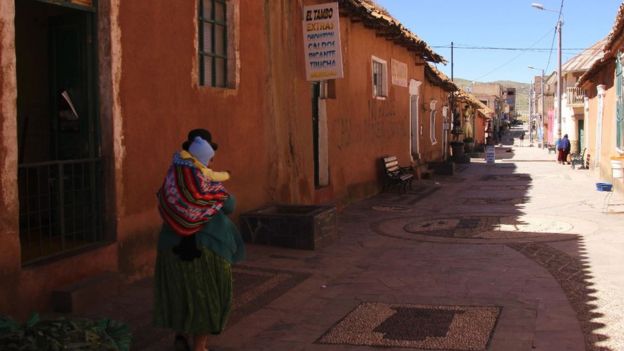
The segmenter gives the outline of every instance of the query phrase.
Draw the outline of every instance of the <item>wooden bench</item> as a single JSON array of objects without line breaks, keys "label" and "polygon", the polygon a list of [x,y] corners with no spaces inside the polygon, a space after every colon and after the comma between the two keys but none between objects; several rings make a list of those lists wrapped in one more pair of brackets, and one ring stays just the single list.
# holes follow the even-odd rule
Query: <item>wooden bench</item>
[{"label": "wooden bench", "polygon": [[398,161],[396,156],[386,156],[381,159],[383,170],[384,179],[383,184],[383,190],[389,189],[390,187],[395,185],[400,187],[403,193],[407,191],[408,187],[411,189],[411,184],[414,177],[414,171],[412,167],[403,167],[399,165]]},{"label": "wooden bench", "polygon": [[581,166],[578,168],[582,169],[585,168],[585,155],[586,149],[585,147],[580,155],[578,153],[572,154],[570,156],[570,162],[572,169],[575,169],[575,164],[579,164]]}]

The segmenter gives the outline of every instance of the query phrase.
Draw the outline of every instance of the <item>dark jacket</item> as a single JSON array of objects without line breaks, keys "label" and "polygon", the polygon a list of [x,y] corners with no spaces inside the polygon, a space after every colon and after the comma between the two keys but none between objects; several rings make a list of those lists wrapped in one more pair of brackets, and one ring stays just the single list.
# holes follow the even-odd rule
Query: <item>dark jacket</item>
[{"label": "dark jacket", "polygon": [[564,152],[569,153],[571,149],[571,145],[569,139],[565,137],[564,137],[561,142],[561,148]]},{"label": "dark jacket", "polygon": [[[207,223],[202,228],[202,229],[190,238],[194,237],[197,247],[204,247],[208,248],[229,262],[234,263],[241,261],[245,258],[245,250],[242,238],[237,228],[227,215],[233,212],[235,207],[235,198],[231,195],[229,199],[225,202],[221,210]],[[176,234],[167,224],[163,224],[158,244],[158,250],[170,250],[179,245],[182,241],[182,237]]]}]

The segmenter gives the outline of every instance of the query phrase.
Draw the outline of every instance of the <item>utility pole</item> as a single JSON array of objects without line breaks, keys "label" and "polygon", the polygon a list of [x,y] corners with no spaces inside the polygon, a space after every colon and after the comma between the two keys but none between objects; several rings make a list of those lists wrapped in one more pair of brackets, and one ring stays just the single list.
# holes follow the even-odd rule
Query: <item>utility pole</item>
[{"label": "utility pole", "polygon": [[[531,6],[537,9],[551,12],[558,13],[559,15],[557,23],[556,30],[558,34],[558,57],[557,80],[557,123],[558,121],[557,137],[560,139],[562,135],[562,75],[561,69],[562,65],[562,27],[563,23],[562,16],[562,8],[558,11],[548,9],[544,8],[543,4],[539,3],[532,3]],[[563,0],[561,5],[563,7]]]},{"label": "utility pole", "polygon": [[[539,127],[538,129],[536,125],[537,132],[537,136],[538,144],[541,143],[543,148],[545,148],[544,131],[545,107],[545,92],[544,69],[539,69],[532,66],[528,66],[528,68],[533,70],[537,70],[541,72],[540,92],[541,104],[541,110],[539,114],[535,114],[540,116]],[[535,83],[535,79],[534,77],[532,89],[536,92]],[[537,99],[535,105],[535,111],[538,112]],[[541,130],[541,136],[539,135]]]},{"label": "utility pole", "polygon": [[545,109],[545,92],[544,87],[545,89],[544,74],[544,69],[541,69],[541,121],[540,125],[541,133],[541,142],[542,148],[545,148],[546,146],[544,131]]},{"label": "utility pole", "polygon": [[531,146],[533,142],[532,125],[533,117],[535,113],[534,109],[535,101],[535,82],[533,79],[533,83],[531,85],[531,89],[529,93],[529,112],[528,129],[529,139],[529,143]]},{"label": "utility pole", "polygon": [[455,43],[451,42],[451,81],[455,82],[454,81],[453,73],[454,69],[454,62],[453,58],[454,50],[454,44]]},{"label": "utility pole", "polygon": [[557,86],[557,90],[558,108],[557,106],[558,114],[557,118],[558,122],[558,128],[557,132],[558,134],[558,138],[561,139],[562,135],[562,82],[562,74],[561,70],[562,66],[562,24],[563,24],[560,18],[557,23],[558,41],[558,62],[557,77],[558,81]]}]

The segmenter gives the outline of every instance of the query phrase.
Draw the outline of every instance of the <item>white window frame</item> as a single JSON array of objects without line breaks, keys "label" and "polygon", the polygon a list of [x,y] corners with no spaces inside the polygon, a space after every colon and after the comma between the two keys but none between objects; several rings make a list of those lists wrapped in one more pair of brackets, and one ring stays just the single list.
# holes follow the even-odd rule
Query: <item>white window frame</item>
[{"label": "white window frame", "polygon": [[432,146],[437,144],[436,131],[436,110],[431,110],[430,117],[430,136]]},{"label": "white window frame", "polygon": [[[371,56],[371,73],[372,93],[372,97],[376,99],[385,100],[388,96],[388,66],[387,61],[379,58],[375,56]],[[375,83],[375,63],[381,64],[382,68],[381,77],[381,92],[379,92]]]}]

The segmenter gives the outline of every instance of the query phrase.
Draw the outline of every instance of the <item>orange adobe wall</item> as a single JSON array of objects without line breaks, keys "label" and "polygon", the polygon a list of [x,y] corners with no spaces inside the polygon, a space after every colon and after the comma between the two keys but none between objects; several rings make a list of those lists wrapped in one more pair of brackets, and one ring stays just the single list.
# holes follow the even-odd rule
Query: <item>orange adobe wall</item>
[{"label": "orange adobe wall", "polygon": [[[420,138],[421,157],[424,162],[429,162],[440,161],[443,159],[444,147],[444,132],[443,127],[444,119],[443,112],[444,106],[448,106],[448,92],[438,86],[431,84],[427,79],[423,85],[424,89],[424,99],[421,99],[420,110],[422,116],[421,121],[422,132]],[[431,128],[431,114],[432,112],[430,102],[436,99],[435,122],[435,143],[432,143],[432,139],[430,134]]]}]

